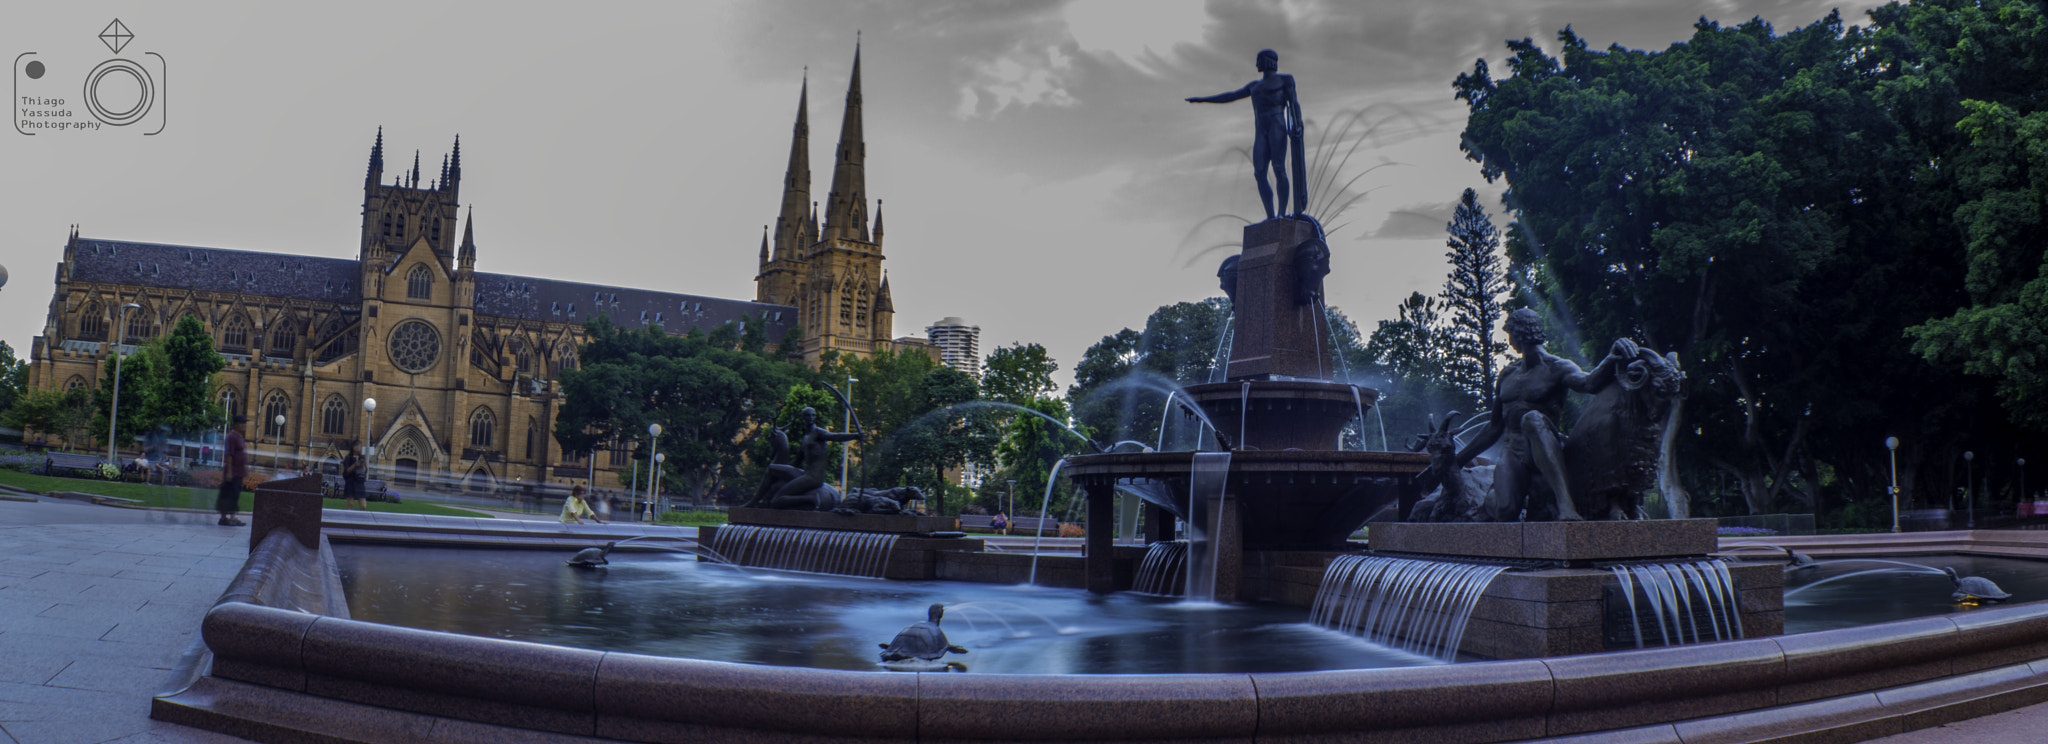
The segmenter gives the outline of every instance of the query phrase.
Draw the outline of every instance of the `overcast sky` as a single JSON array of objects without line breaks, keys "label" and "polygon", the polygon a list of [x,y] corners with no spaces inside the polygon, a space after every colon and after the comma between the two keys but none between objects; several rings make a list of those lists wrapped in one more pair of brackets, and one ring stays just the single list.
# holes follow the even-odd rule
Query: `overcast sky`
[{"label": "overcast sky", "polygon": [[983,353],[1014,342],[1043,343],[1059,363],[1062,387],[1085,348],[1166,304],[1216,295],[1214,270],[1247,218],[1263,218],[1244,152],[1252,139],[1249,104],[1190,106],[1183,98],[1233,90],[1256,77],[1255,52],[1272,47],[1296,82],[1310,127],[1309,158],[1332,160],[1319,174],[1366,196],[1342,215],[1322,215],[1333,231],[1329,302],[1369,329],[1412,290],[1433,294],[1443,285],[1444,224],[1462,188],[1480,188],[1499,226],[1498,193],[1456,149],[1465,116],[1449,85],[1483,56],[1498,69],[1506,40],[1533,37],[1554,51],[1556,31],[1569,24],[1593,46],[1662,49],[1689,36],[1701,16],[1729,25],[1760,16],[1783,32],[1836,10],[1861,23],[1868,0],[1615,0],[1314,2],[761,0],[747,2],[555,3],[516,13],[497,3],[379,2],[19,3],[0,13],[0,47],[21,74],[25,52],[48,62],[46,76],[20,85],[73,99],[87,68],[112,56],[96,37],[117,16],[133,36],[120,56],[163,67],[156,119],[121,129],[0,136],[0,262],[12,275],[0,295],[0,336],[24,354],[45,320],[67,226],[77,223],[86,237],[338,257],[355,256],[367,152],[381,125],[391,174],[418,150],[428,178],[459,133],[464,149],[463,202],[474,207],[480,270],[751,300],[762,227],[776,217],[797,95],[809,69],[814,200],[825,199],[857,30],[862,41],[868,192],[882,203],[898,336],[956,314],[983,328]]}]

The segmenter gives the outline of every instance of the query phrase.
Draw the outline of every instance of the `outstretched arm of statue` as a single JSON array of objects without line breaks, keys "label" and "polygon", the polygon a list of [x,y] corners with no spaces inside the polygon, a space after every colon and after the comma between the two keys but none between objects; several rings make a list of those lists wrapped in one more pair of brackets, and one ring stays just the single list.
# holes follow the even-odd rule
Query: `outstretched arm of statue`
[{"label": "outstretched arm of statue", "polygon": [[1204,97],[1190,97],[1184,100],[1191,103],[1226,103],[1245,98],[1251,95],[1253,88],[1258,82],[1254,81],[1235,91]]},{"label": "outstretched arm of statue", "polygon": [[836,441],[840,442],[849,441],[857,441],[863,438],[864,433],[859,431],[849,432],[836,432],[824,431],[821,436],[827,441]]}]

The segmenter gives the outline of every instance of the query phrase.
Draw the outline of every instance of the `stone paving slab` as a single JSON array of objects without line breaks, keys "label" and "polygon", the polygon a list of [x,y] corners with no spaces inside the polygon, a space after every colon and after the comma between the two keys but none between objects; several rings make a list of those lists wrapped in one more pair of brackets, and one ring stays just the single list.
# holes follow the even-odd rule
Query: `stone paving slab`
[{"label": "stone paving slab", "polygon": [[148,719],[152,696],[163,690],[173,667],[193,644],[202,618],[247,556],[247,528],[220,527],[206,514],[113,508],[44,499],[33,502],[0,498],[0,744],[68,744],[87,741],[127,744],[220,744],[244,739]]}]

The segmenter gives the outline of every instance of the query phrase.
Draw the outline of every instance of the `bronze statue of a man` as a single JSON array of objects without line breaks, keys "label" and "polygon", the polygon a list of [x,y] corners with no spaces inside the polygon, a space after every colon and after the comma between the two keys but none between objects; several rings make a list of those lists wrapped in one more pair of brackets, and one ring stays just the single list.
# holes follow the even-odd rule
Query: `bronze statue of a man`
[{"label": "bronze statue of a man", "polygon": [[[1262,77],[1235,91],[1211,96],[1186,98],[1189,103],[1226,103],[1251,97],[1255,116],[1255,138],[1252,153],[1254,169],[1259,192],[1269,220],[1287,211],[1289,204],[1290,183],[1287,171],[1287,159],[1291,153],[1295,172],[1292,191],[1294,198],[1292,215],[1306,212],[1306,177],[1302,142],[1303,124],[1293,76],[1278,73],[1278,54],[1269,48],[1258,53],[1255,64]],[[1275,208],[1274,194],[1267,175],[1269,167],[1279,184],[1279,213]]]},{"label": "bronze statue of a man", "polygon": [[1507,366],[1500,375],[1489,421],[1477,436],[1456,456],[1461,466],[1497,443],[1502,444],[1492,481],[1492,492],[1482,512],[1488,521],[1516,521],[1526,508],[1530,519],[1538,518],[1546,502],[1554,503],[1556,520],[1582,521],[1567,483],[1563,454],[1563,437],[1558,423],[1568,392],[1595,393],[1614,381],[1617,365],[1635,359],[1636,345],[1627,339],[1617,339],[1608,357],[1588,373],[1569,360],[1551,354],[1543,348],[1547,341],[1538,314],[1526,308],[1514,311],[1504,325],[1511,345],[1523,357]]}]

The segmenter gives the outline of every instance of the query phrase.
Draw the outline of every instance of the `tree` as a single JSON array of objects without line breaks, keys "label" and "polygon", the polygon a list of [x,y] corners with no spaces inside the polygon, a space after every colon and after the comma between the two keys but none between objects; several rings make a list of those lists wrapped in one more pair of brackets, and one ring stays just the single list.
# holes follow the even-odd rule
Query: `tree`
[{"label": "tree", "polygon": [[[93,432],[108,432],[110,413],[116,420],[112,433],[115,446],[126,445],[143,434],[155,429],[158,423],[156,416],[163,385],[166,364],[161,346],[154,342],[144,342],[117,364],[108,364],[99,386],[93,392]],[[120,378],[118,408],[116,412],[115,381],[117,369]]]},{"label": "tree", "polygon": [[1043,346],[1035,343],[1025,344],[1020,343],[998,348],[984,361],[981,387],[985,399],[1018,405],[1024,405],[1056,390],[1052,377],[1058,365],[1049,356]]},{"label": "tree", "polygon": [[78,439],[83,438],[92,421],[92,394],[91,389],[81,386],[61,392],[47,389],[31,389],[18,399],[4,414],[4,420],[10,425],[23,430],[55,435],[62,438],[66,450],[74,450]]},{"label": "tree", "polygon": [[1366,377],[1378,376],[1382,380],[1373,384],[1380,394],[1375,428],[1384,427],[1387,448],[1401,447],[1409,435],[1428,431],[1430,418],[1455,410],[1470,414],[1477,410],[1480,399],[1471,390],[1456,383],[1449,372],[1451,360],[1450,327],[1443,315],[1443,305],[1416,291],[1396,307],[1395,319],[1380,321],[1361,352]]},{"label": "tree", "polygon": [[1096,433],[1105,445],[1129,439],[1151,444],[1158,440],[1167,394],[1178,387],[1220,380],[1219,343],[1229,325],[1228,300],[1218,297],[1192,303],[1184,302],[1159,307],[1148,317],[1142,332],[1126,328],[1106,337],[1086,351],[1075,369],[1075,383],[1066,391],[1077,421]]},{"label": "tree", "polygon": [[585,323],[587,341],[579,351],[580,369],[565,370],[561,377],[564,399],[553,435],[566,451],[588,453],[608,442],[644,436],[650,423],[664,427],[654,451],[664,455],[663,488],[700,498],[721,492],[727,479],[739,473],[749,443],[743,435],[771,421],[791,386],[803,380],[806,373],[792,363],[741,350],[742,334],[731,324],[710,334],[669,335],[657,326],[634,332],[616,328],[602,315]]},{"label": "tree", "polygon": [[1565,328],[1552,350],[1592,359],[1610,339],[1625,336],[1679,355],[1688,373],[1680,455],[1689,489],[1726,479],[1740,495],[1732,510],[1767,511],[1788,500],[1818,506],[1821,486],[1831,482],[1853,497],[1880,496],[1885,462],[1871,432],[1899,433],[1902,472],[1968,433],[1999,427],[1979,415],[1983,385],[1930,366],[1907,346],[1903,329],[1952,312],[1967,273],[1948,247],[1956,208],[1957,124],[1972,93],[2023,101],[2041,84],[2037,9],[2018,0],[1940,1],[1873,10],[1871,28],[1846,30],[1836,14],[1778,36],[1760,19],[1729,28],[1702,19],[1690,40],[1656,53],[1614,47],[1600,53],[1566,28],[1556,59],[1527,40],[1512,42],[1508,77],[1496,81],[1483,63],[1454,84],[1470,113],[1462,145],[1486,177],[1508,180],[1507,204],[1516,216],[1508,257],[1533,266],[1542,310]]},{"label": "tree", "polygon": [[213,376],[225,367],[226,361],[215,349],[212,339],[197,316],[185,315],[174,327],[171,333],[153,345],[159,347],[164,367],[160,385],[155,394],[152,418],[176,432],[194,432],[214,429],[225,423],[223,411],[209,394]]},{"label": "tree", "polygon": [[1449,382],[1484,405],[1494,397],[1499,360],[1508,345],[1495,338],[1494,331],[1502,316],[1501,297],[1507,288],[1499,252],[1500,239],[1484,209],[1478,204],[1476,191],[1465,188],[1450,224],[1447,255],[1452,268],[1439,298],[1450,318],[1444,333],[1445,372]]},{"label": "tree", "polygon": [[4,341],[0,341],[0,412],[4,412],[12,408],[28,388],[28,365],[23,361],[17,359],[12,348]]},{"label": "tree", "polygon": [[[1028,494],[1046,494],[1051,470],[1057,462],[1067,456],[1084,452],[1086,445],[1080,438],[1035,415],[1017,415],[1006,424],[1001,444],[997,448],[997,458],[1003,468],[996,480],[1015,480],[1020,505]],[[1068,408],[1063,400],[1047,397],[1031,401],[1026,407],[1055,420],[1068,420]],[[1070,500],[1076,497],[1071,484],[1063,484],[1053,495],[1051,514],[1063,511]]]}]

